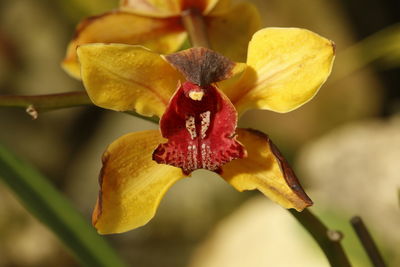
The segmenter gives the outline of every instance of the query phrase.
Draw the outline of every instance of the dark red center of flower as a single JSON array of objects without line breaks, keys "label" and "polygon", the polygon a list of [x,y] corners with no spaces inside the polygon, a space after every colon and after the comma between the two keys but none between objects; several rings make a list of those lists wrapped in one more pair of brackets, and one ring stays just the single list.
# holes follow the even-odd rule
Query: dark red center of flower
[{"label": "dark red center of flower", "polygon": [[[170,165],[182,168],[183,172],[187,174],[197,169],[207,169],[213,171],[219,172],[222,165],[230,161],[238,158],[242,158],[246,155],[246,151],[240,143],[236,141],[235,134],[237,119],[237,112],[229,99],[212,84],[204,84],[200,85],[187,80],[177,89],[160,121],[160,127],[163,137],[167,138],[169,142],[159,145],[153,153],[153,158],[156,162]],[[195,48],[189,50],[192,53],[200,52],[197,49],[201,49],[203,53],[216,53],[210,50],[204,50],[204,48]],[[214,73],[206,77],[214,77],[212,82],[221,78]],[[192,66],[185,70],[197,77],[202,74],[193,74]],[[187,57],[188,49],[180,54],[187,53],[183,56]],[[228,74],[224,73],[224,78]],[[206,78],[207,82],[211,79]]]}]

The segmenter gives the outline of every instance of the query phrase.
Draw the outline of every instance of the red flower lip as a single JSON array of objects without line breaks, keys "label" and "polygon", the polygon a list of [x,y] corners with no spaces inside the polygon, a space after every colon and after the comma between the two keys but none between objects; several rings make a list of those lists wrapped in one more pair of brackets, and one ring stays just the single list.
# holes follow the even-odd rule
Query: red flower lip
[{"label": "red flower lip", "polygon": [[167,56],[166,59],[184,75],[188,81],[184,82],[178,89],[170,101],[168,106],[160,121],[160,127],[163,137],[169,139],[167,143],[159,145],[153,153],[153,159],[158,163],[167,164],[181,168],[186,175],[197,169],[206,169],[220,173],[222,165],[235,159],[246,157],[246,152],[243,146],[236,140],[235,133],[237,122],[237,113],[233,105],[228,98],[213,85],[210,84],[230,77],[235,64],[223,56],[211,50],[204,48],[194,48]]},{"label": "red flower lip", "polygon": [[215,87],[211,85],[207,86],[204,91],[204,95],[201,100],[194,100],[188,96],[185,92],[199,92],[199,86],[189,82],[185,82],[178,90],[172,99],[160,122],[160,127],[163,137],[169,139],[167,143],[159,145],[153,154],[153,160],[159,163],[167,164],[181,168],[185,174],[189,174],[194,170],[202,168],[217,172],[219,172],[222,165],[234,159],[242,158],[247,154],[244,148],[236,139],[235,134],[237,115],[233,106],[225,96]]}]

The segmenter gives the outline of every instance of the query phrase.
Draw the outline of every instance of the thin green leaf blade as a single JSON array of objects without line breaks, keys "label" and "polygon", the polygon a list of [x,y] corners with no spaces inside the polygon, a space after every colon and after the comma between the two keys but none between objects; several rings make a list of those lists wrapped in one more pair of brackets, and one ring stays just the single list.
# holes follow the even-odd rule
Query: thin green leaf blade
[{"label": "thin green leaf blade", "polygon": [[56,190],[40,173],[27,163],[22,161],[12,154],[4,147],[0,144],[0,178],[14,193],[25,207],[37,218],[52,230],[64,243],[81,263],[86,266],[109,266],[116,267],[125,265],[108,244],[87,222],[72,206],[67,199]]}]

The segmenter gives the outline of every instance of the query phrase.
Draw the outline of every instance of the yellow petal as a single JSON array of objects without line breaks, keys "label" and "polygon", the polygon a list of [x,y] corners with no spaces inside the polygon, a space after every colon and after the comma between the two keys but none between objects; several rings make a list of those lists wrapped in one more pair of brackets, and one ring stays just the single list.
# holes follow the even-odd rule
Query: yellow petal
[{"label": "yellow petal", "polygon": [[99,233],[103,234],[120,233],[142,226],[152,219],[161,200],[168,189],[177,181],[184,178],[181,169],[166,165],[158,164],[152,160],[152,152],[157,145],[165,141],[161,136],[158,130],[152,130],[128,134],[114,141],[107,149],[103,156],[103,167],[100,174],[100,188],[99,197],[94,210],[92,218],[93,223]]},{"label": "yellow petal", "polygon": [[214,7],[212,8],[210,12],[207,13],[207,15],[212,16],[217,16],[221,14],[226,13],[232,5],[232,0],[218,0]]},{"label": "yellow petal", "polygon": [[66,56],[62,64],[65,70],[74,77],[80,78],[80,69],[76,55],[76,47],[82,44],[93,43],[111,43],[140,44],[156,52],[163,53],[172,53],[179,49],[186,37],[186,33],[184,31],[179,18],[160,19],[143,17],[120,11],[114,11],[98,16],[91,17],[84,20],[79,24],[76,30],[75,36],[68,46]]},{"label": "yellow petal", "polygon": [[195,8],[199,10],[204,14],[207,14],[217,4],[218,0],[167,0],[169,1],[161,0],[121,0],[120,5],[121,9],[137,14],[154,17],[166,17],[179,16],[183,10],[190,8]]},{"label": "yellow petal", "polygon": [[266,109],[278,112],[288,112],[297,108],[313,98],[323,83],[325,82],[331,71],[335,53],[335,47],[333,42],[305,29],[291,28],[266,28],[255,33],[249,45],[248,57],[247,62],[249,66],[238,85],[234,88],[226,92],[236,107],[241,112],[250,108]]},{"label": "yellow petal", "polygon": [[248,157],[243,159],[235,160],[223,166],[222,177],[239,191],[259,189],[265,195],[285,208],[293,208],[300,211],[307,207],[312,205],[312,202],[303,190],[291,168],[270,140],[268,136],[258,131],[247,129],[237,129],[238,139],[245,147],[248,153]]},{"label": "yellow petal", "polygon": [[246,59],[248,44],[253,34],[260,28],[261,22],[260,16],[255,6],[249,3],[241,3],[224,13],[218,13],[217,16],[210,16],[206,17],[207,32],[208,34],[212,49],[235,61],[245,61]]},{"label": "yellow petal", "polygon": [[169,1],[161,0],[120,0],[120,8],[129,12],[146,16],[157,17],[168,17],[175,16],[179,15],[181,11],[180,0],[167,0]]},{"label": "yellow petal", "polygon": [[87,44],[79,47],[77,51],[81,65],[82,79],[85,87],[93,103],[101,107],[118,111],[130,111],[134,110],[142,115],[149,116],[155,115],[160,117],[164,111],[169,100],[178,85],[178,81],[183,79],[179,73],[158,54],[139,46],[126,45],[122,44]]}]

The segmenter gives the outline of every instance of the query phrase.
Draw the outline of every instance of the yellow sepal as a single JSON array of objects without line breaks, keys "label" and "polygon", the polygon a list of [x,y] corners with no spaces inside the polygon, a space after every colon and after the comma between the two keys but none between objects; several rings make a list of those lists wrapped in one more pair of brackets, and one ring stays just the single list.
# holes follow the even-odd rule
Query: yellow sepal
[{"label": "yellow sepal", "polygon": [[81,67],[82,79],[89,96],[95,105],[105,108],[120,111],[135,111],[145,116],[150,116],[155,115],[160,117],[163,113],[173,93],[176,89],[179,80],[183,80],[182,76],[157,53],[151,51],[140,46],[136,46],[120,44],[87,44],[79,47],[77,51]]},{"label": "yellow sepal", "polygon": [[126,11],[130,12],[144,16],[164,18],[168,17],[179,16],[184,9],[189,8],[195,8],[199,10],[204,14],[209,13],[214,7],[217,4],[218,0],[158,0],[120,0],[120,8]]},{"label": "yellow sepal", "polygon": [[100,174],[100,188],[99,197],[93,213],[92,220],[95,227],[101,234],[121,233],[141,226],[147,223],[155,214],[158,206],[162,198],[168,189],[177,181],[184,178],[181,169],[167,165],[158,164],[152,160],[152,152],[157,145],[165,141],[157,130],[132,133],[128,134],[119,138],[108,147],[103,156],[103,167]]},{"label": "yellow sepal", "polygon": [[76,54],[76,50],[79,45],[91,43],[111,43],[138,44],[142,45],[156,52],[163,53],[172,53],[179,49],[187,35],[181,25],[179,18],[160,19],[144,17],[117,10],[100,15],[88,18],[82,21],[78,26],[76,30],[74,39],[69,43],[66,55],[62,63],[62,67],[73,77],[79,79],[80,77],[80,68]]}]

